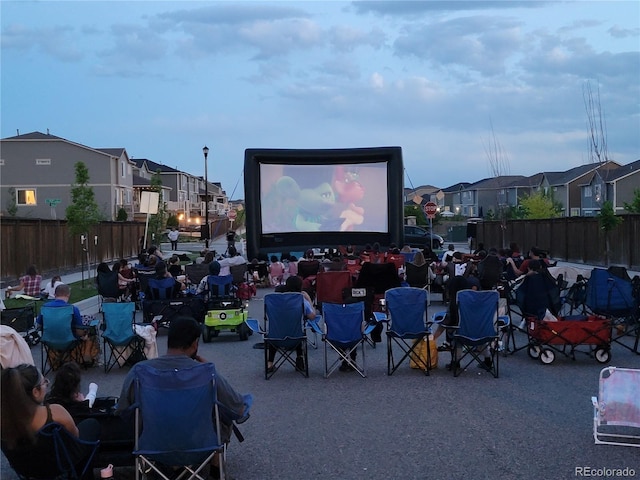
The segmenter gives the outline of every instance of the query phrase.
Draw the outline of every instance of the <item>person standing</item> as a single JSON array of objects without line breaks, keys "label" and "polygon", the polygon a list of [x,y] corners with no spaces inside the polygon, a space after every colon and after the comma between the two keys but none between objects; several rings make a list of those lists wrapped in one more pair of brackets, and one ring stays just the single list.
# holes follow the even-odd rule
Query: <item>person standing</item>
[{"label": "person standing", "polygon": [[177,250],[178,244],[179,233],[177,229],[173,226],[171,230],[168,234],[168,237],[171,243],[171,248],[173,251]]}]

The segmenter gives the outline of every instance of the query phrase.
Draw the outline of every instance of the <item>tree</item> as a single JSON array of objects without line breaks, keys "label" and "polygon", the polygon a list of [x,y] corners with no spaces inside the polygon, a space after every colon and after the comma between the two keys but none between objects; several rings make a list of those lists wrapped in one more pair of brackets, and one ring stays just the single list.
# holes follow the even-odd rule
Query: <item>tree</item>
[{"label": "tree", "polygon": [[560,215],[559,214],[557,204],[550,197],[544,194],[545,193],[541,191],[531,195],[524,196],[520,201],[524,214],[523,218],[530,219],[541,219],[554,218]]},{"label": "tree", "polygon": [[116,220],[119,221],[125,221],[128,219],[128,215],[125,209],[121,207],[118,210]]},{"label": "tree", "polygon": [[631,203],[624,202],[624,206],[625,210],[631,213],[633,213],[640,214],[640,189],[634,189],[634,197]]},{"label": "tree", "polygon": [[17,206],[16,191],[14,187],[10,187],[8,191],[9,197],[9,199],[7,203],[7,212],[9,216],[14,217],[16,216],[17,212]]},{"label": "tree", "polygon": [[597,215],[600,227],[604,232],[605,236],[605,266],[609,266],[610,240],[609,235],[612,230],[620,224],[624,220],[620,217],[615,215],[612,201],[605,201],[598,215]]},{"label": "tree", "polygon": [[69,229],[72,235],[87,235],[90,228],[101,221],[102,217],[95,199],[94,190],[88,185],[89,179],[89,174],[86,165],[82,162],[77,162],[74,167],[75,169],[75,182],[72,186],[71,193],[71,203],[66,209],[66,217],[69,225]]},{"label": "tree", "polygon": [[167,210],[167,206],[162,194],[162,180],[159,169],[152,176],[150,180],[151,190],[159,194],[158,207],[158,213],[150,216],[149,221],[149,232],[154,234],[158,239],[166,227]]},{"label": "tree", "polygon": [[504,175],[508,175],[510,167],[509,159],[507,154],[501,144],[497,139],[492,122],[490,122],[491,130],[491,136],[489,142],[484,145],[485,153],[489,162],[490,168],[496,181],[496,204],[497,212],[492,212],[492,219],[496,219],[500,221],[501,225],[501,244],[505,243],[504,236],[507,228],[508,212],[505,189],[507,185],[501,185]]},{"label": "tree", "polygon": [[587,115],[587,123],[589,150],[589,158],[592,163],[596,163],[605,162],[609,160],[607,140],[606,119],[601,107],[599,86],[595,92],[595,96],[589,80],[583,86],[583,99]]},{"label": "tree", "polygon": [[179,226],[179,221],[177,216],[173,214],[172,214],[168,216],[166,223],[167,228],[173,227],[178,228]]}]

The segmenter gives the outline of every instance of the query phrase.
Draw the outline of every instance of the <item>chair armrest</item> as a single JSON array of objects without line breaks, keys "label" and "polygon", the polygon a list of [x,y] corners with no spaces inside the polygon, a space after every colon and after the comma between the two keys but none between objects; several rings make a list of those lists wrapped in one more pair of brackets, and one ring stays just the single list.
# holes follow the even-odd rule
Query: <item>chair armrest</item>
[{"label": "chair armrest", "polygon": [[257,319],[249,318],[248,317],[245,321],[246,325],[254,332],[263,335],[267,333],[266,331],[262,330],[262,329]]},{"label": "chair armrest", "polygon": [[377,322],[384,322],[388,321],[388,317],[384,313],[380,312],[372,312],[374,317],[374,320]]},{"label": "chair armrest", "polygon": [[508,326],[510,323],[510,317],[506,315],[502,316],[499,316],[498,319],[498,325],[502,327],[504,326]]},{"label": "chair armrest", "polygon": [[366,323],[363,333],[363,335],[368,335],[376,328],[377,324],[368,323],[367,325]]},{"label": "chair armrest", "polygon": [[321,316],[317,315],[314,319],[308,319],[306,322],[306,327],[310,329],[312,331],[316,333],[321,335],[324,334],[324,333],[318,322],[319,319],[321,319]]},{"label": "chair armrest", "polygon": [[432,319],[431,322],[436,324],[440,324],[445,318],[447,313],[446,311],[440,311],[442,312],[437,312],[432,315]]}]

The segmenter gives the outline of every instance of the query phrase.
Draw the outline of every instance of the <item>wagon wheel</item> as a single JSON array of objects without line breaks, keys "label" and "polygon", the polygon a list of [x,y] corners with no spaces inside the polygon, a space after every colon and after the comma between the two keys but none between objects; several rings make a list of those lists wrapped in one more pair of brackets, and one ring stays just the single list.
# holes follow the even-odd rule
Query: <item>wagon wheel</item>
[{"label": "wagon wheel", "polygon": [[608,363],[610,361],[611,357],[611,353],[608,349],[601,347],[600,347],[595,350],[595,357],[596,361],[602,364]]},{"label": "wagon wheel", "polygon": [[527,351],[529,356],[533,359],[538,359],[540,356],[541,350],[540,346],[536,345],[530,344]]},{"label": "wagon wheel", "polygon": [[543,348],[540,353],[540,358],[539,356],[540,361],[544,364],[551,364],[555,359],[555,354],[552,349],[547,348]]}]

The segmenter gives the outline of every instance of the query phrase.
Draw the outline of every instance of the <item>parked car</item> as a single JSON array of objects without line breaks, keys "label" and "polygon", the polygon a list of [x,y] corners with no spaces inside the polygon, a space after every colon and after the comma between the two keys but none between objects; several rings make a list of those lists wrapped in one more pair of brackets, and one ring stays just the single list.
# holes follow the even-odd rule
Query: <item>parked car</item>
[{"label": "parked car", "polygon": [[443,247],[444,243],[444,239],[440,236],[420,226],[406,225],[404,227],[404,243],[412,247],[422,248],[426,245],[431,245],[431,249],[439,249]]}]

